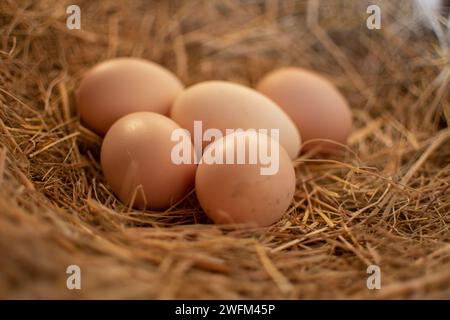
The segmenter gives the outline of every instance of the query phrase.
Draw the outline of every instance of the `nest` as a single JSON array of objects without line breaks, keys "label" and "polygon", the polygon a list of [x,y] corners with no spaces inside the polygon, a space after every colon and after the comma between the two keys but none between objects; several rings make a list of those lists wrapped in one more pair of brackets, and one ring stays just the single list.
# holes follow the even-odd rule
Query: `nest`
[{"label": "nest", "polygon": [[[450,57],[447,43],[443,42],[414,15],[411,1],[377,1],[382,10],[381,30],[369,30],[366,25],[368,3],[364,1],[154,1],[110,2],[77,1],[81,9],[81,30],[68,30],[66,24],[68,3],[45,0],[29,2],[2,0],[0,7],[0,298],[212,298],[240,299],[269,298],[450,298],[450,103],[449,99]],[[294,65],[319,71],[333,81],[350,101],[355,121],[355,129],[343,154],[326,157],[311,153],[302,154],[295,162],[298,184],[292,205],[280,221],[271,227],[259,229],[239,229],[210,223],[196,201],[194,191],[182,202],[164,212],[137,211],[120,204],[105,182],[99,164],[100,138],[80,126],[73,96],[82,74],[97,62],[117,56],[138,56],[160,63],[177,74],[186,85],[212,79],[229,80],[251,86],[266,73],[277,67]],[[78,265],[81,270],[81,290],[67,290],[68,265]],[[367,267],[378,265],[381,272],[381,290],[368,290]]]}]

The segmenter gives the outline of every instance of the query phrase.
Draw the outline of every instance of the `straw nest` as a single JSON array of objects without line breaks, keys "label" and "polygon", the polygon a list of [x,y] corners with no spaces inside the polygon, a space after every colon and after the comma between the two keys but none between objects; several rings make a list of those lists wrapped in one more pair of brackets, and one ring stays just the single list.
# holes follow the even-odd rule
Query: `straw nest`
[{"label": "straw nest", "polygon": [[[81,30],[67,30],[66,25],[66,3],[45,0],[31,1],[2,0],[0,8],[0,298],[424,298],[450,298],[450,104],[449,100],[450,56],[443,34],[423,27],[410,2],[377,1],[382,10],[382,30],[366,29],[366,1],[156,1],[106,2],[78,1],[81,11]],[[355,126],[348,148],[340,155],[325,157],[315,154],[304,154],[295,161],[298,185],[294,201],[280,222],[265,229],[236,229],[211,224],[200,209],[193,193],[183,202],[165,212],[139,212],[123,206],[114,196],[104,180],[98,160],[101,139],[80,126],[74,102],[74,92],[84,71],[98,62],[115,56],[139,56],[158,62],[175,72],[188,85],[208,79],[226,79],[251,86],[267,72],[279,66],[294,65],[314,69],[329,77],[348,98],[354,112]],[[70,264],[81,267],[81,290],[68,290],[66,269]],[[368,265],[379,265],[381,272],[381,290],[369,290],[366,285]]]}]

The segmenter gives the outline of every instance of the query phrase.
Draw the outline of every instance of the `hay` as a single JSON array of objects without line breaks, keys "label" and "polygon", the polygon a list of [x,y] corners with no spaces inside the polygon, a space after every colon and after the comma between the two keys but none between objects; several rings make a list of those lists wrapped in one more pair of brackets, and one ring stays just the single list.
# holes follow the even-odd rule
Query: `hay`
[{"label": "hay", "polygon": [[[232,1],[156,1],[106,2],[80,1],[82,30],[70,32],[65,25],[67,3],[44,0],[29,2],[2,0],[0,7],[0,298],[395,298],[450,298],[450,104],[449,100],[450,54],[438,42],[433,32],[422,28],[412,13],[411,2],[378,1],[382,9],[382,29],[370,31],[365,27],[367,3],[350,1],[314,1]],[[105,183],[98,160],[100,139],[79,125],[74,102],[74,92],[83,72],[96,63],[115,56],[141,56],[163,64],[173,71],[188,85],[207,79],[224,79],[252,85],[265,73],[279,66],[296,65],[314,69],[327,75],[344,93],[353,107],[356,128],[350,140],[349,150],[330,158],[308,153],[295,160],[299,187],[289,212],[275,225],[267,229],[241,230],[209,224],[191,192],[185,201],[165,212],[136,212],[120,204]],[[66,267],[73,264],[79,265],[82,272],[82,290],[67,290],[66,285]],[[382,290],[368,290],[366,267],[372,264],[381,266]]]}]

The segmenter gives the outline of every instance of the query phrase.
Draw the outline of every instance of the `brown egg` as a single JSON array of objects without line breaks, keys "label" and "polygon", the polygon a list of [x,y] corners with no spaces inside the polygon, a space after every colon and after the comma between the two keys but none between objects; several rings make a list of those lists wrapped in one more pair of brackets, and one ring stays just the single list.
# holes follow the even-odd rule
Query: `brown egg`
[{"label": "brown egg", "polygon": [[189,129],[194,138],[194,121],[201,121],[203,130],[214,128],[220,130],[224,136],[227,129],[267,129],[269,134],[271,129],[279,130],[279,142],[286,150],[292,159],[298,155],[301,143],[300,135],[295,125],[285,112],[271,100],[258,92],[245,86],[224,81],[207,81],[195,85],[188,88],[177,97],[172,108],[171,117],[184,128]]},{"label": "brown egg", "polygon": [[333,84],[326,79],[316,73],[298,68],[292,68],[279,69],[270,73],[263,78],[256,86],[257,90],[264,94],[278,104],[292,118],[301,134],[304,143],[303,150],[307,150],[319,145],[322,150],[331,151],[339,147],[336,144],[324,142],[307,143],[314,139],[323,139],[335,141],[342,144],[345,144],[352,128],[352,113],[346,100]]},{"label": "brown egg", "polygon": [[83,124],[100,135],[104,135],[112,124],[121,117],[130,113],[141,111],[148,111],[168,115],[172,104],[175,98],[183,89],[183,85],[171,72],[159,65],[142,59],[134,58],[118,58],[105,61],[93,67],[83,78],[77,92],[77,105]]},{"label": "brown egg", "polygon": [[[175,129],[182,130],[174,121],[157,113],[145,112],[138,112],[124,116],[113,124],[103,140],[101,151],[101,164],[106,180],[116,195],[126,204],[133,202],[134,206],[138,208],[161,209],[167,208],[185,196],[193,186],[196,168],[195,164],[174,164],[171,154],[176,142],[172,141],[171,136]],[[189,134],[185,132],[189,150],[192,155],[194,151],[190,139]]]},{"label": "brown egg", "polygon": [[[293,198],[296,183],[295,172],[290,158],[286,151],[275,140],[271,140],[261,149],[263,138],[272,139],[266,135],[255,132],[237,132],[226,136],[212,143],[206,148],[197,170],[195,182],[197,196],[201,206],[209,217],[216,223],[220,224],[237,223],[249,224],[255,226],[268,226],[279,220],[286,211]],[[252,162],[250,154],[256,155],[253,150],[267,150],[268,158],[259,156],[256,161]],[[246,161],[238,162],[238,152],[243,152]],[[229,154],[234,155],[234,164],[226,160]],[[214,159],[222,159],[222,161],[213,162]],[[267,161],[270,157],[274,161]]]}]

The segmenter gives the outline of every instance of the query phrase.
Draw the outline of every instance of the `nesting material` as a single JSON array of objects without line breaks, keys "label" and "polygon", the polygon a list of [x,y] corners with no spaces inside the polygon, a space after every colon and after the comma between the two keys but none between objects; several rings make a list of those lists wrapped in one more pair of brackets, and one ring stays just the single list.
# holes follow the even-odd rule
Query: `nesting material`
[{"label": "nesting material", "polygon": [[[376,1],[382,9],[381,29],[366,29],[367,3],[345,1],[253,1],[244,6],[240,1],[154,1],[108,2],[77,1],[81,11],[81,31],[66,28],[66,9],[72,2],[41,0],[25,7],[20,1],[2,0],[0,7],[0,298],[372,298],[450,298],[450,292],[450,101],[450,60],[445,42],[437,40],[435,33],[411,18],[414,10],[412,1]],[[268,228],[243,229],[211,224],[200,208],[192,191],[165,211],[138,211],[118,201],[107,185],[99,164],[100,137],[80,125],[75,105],[75,91],[83,73],[98,62],[120,56],[142,57],[158,63],[175,73],[188,87],[200,81],[219,79],[254,86],[265,74],[279,67],[294,65],[324,74],[344,94],[352,109],[355,130],[349,138],[349,146],[339,146],[341,151],[325,158],[312,148],[295,160],[297,185],[292,203],[280,221]],[[68,290],[66,269],[70,265],[80,266],[82,290]],[[367,286],[367,267],[375,264],[381,269],[381,290],[369,290]]]}]

